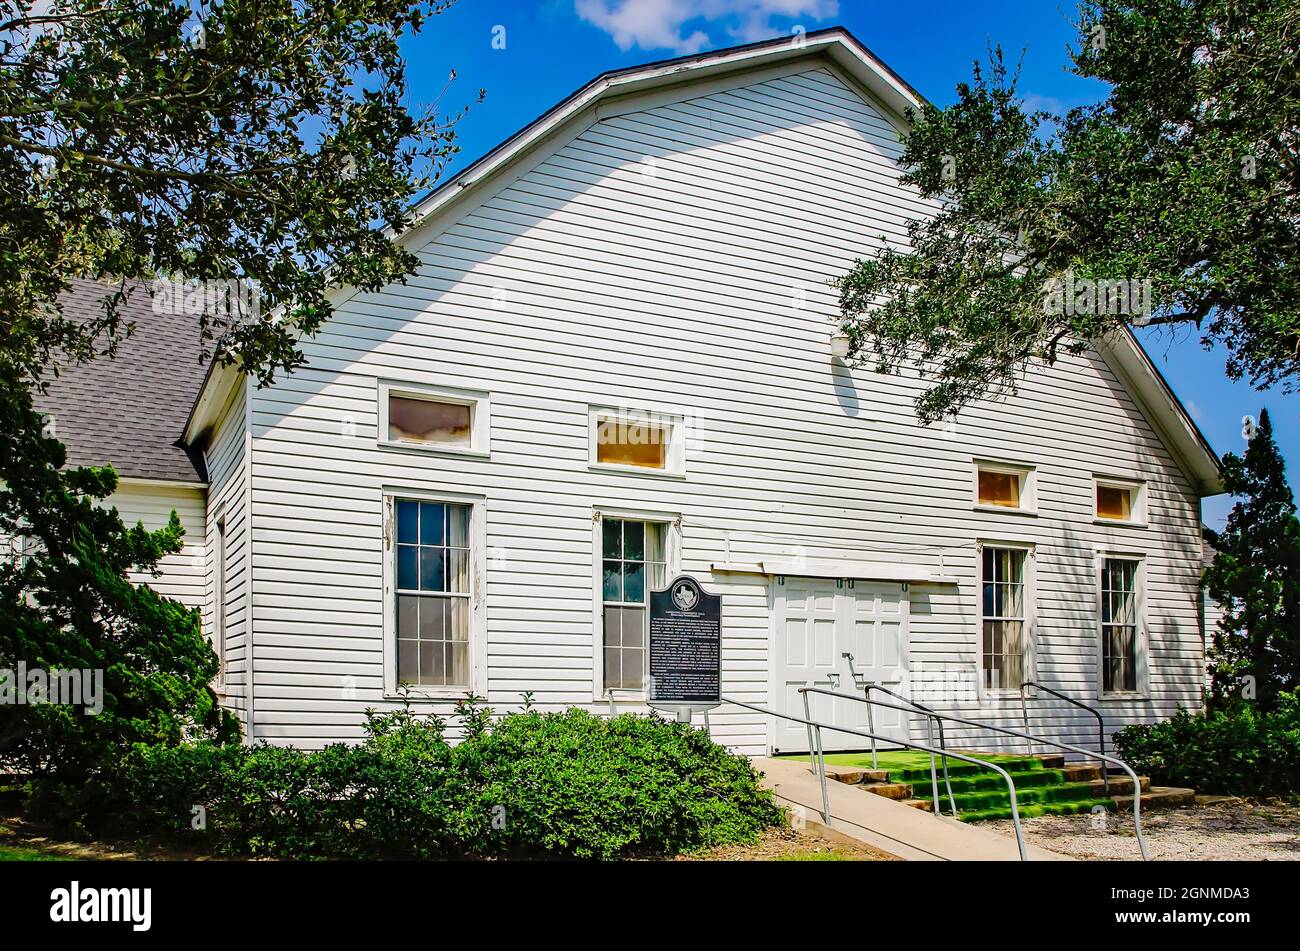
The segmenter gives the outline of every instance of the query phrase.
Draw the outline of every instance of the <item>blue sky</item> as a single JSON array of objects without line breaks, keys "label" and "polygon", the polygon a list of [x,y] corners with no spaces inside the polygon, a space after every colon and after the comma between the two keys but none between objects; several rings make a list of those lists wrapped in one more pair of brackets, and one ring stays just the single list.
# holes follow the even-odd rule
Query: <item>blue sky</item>
[{"label": "blue sky", "polygon": [[[925,5],[874,0],[547,0],[534,3],[461,0],[405,44],[414,105],[438,100],[448,112],[474,100],[479,88],[486,89],[486,101],[473,107],[459,126],[461,154],[454,159],[450,173],[466,165],[602,71],[787,34],[797,26],[809,31],[834,25],[844,26],[929,99],[943,106],[953,101],[955,84],[969,77],[973,59],[983,58],[990,43],[999,43],[1012,55],[1025,50],[1020,89],[1033,107],[1058,110],[1095,100],[1105,93],[1102,85],[1066,73],[1066,46],[1074,41],[1072,0],[929,0]],[[1300,482],[1300,422],[1291,397],[1227,380],[1221,353],[1204,351],[1192,333],[1143,332],[1145,346],[1218,453],[1244,451],[1241,420],[1267,406],[1295,488]],[[1205,501],[1205,521],[1218,528],[1232,503],[1225,496]],[[454,67],[459,78],[445,91],[447,76]]]}]

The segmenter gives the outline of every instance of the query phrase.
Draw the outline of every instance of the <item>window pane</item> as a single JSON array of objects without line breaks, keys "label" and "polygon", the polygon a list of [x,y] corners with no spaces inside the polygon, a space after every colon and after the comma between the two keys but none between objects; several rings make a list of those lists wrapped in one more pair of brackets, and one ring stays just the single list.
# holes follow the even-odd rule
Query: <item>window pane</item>
[{"label": "window pane", "polygon": [[622,613],[622,646],[626,648],[635,647],[642,648],[646,646],[646,634],[647,618],[646,609],[642,608],[626,607],[621,609]]},{"label": "window pane", "polygon": [[622,679],[625,687],[631,689],[642,689],[644,679],[643,674],[644,652],[640,650],[631,650],[623,649],[621,658],[622,668]]},{"label": "window pane", "polygon": [[622,600],[621,571],[620,563],[616,561],[605,561],[603,565],[603,601],[608,602],[617,602]]},{"label": "window pane", "polygon": [[418,642],[413,639],[398,639],[398,681],[402,683],[410,683],[414,684],[419,682],[418,661]]},{"label": "window pane", "polygon": [[978,489],[979,503],[1009,507],[1020,507],[1020,476],[1015,473],[992,471],[981,469],[978,474]]},{"label": "window pane", "polygon": [[398,530],[397,542],[408,543],[415,543],[418,539],[418,504],[410,501],[400,501],[396,502]]},{"label": "window pane", "polygon": [[449,523],[446,544],[457,547],[464,548],[469,548],[469,529],[471,510],[470,505],[447,505],[448,523]]},{"label": "window pane", "polygon": [[420,508],[420,543],[424,545],[444,545],[445,511],[445,506],[437,503],[421,503]]},{"label": "window pane", "polygon": [[1101,518],[1128,521],[1132,519],[1132,492],[1129,488],[1097,485],[1097,515]]},{"label": "window pane", "polygon": [[469,685],[469,647],[467,642],[453,642],[448,645],[448,662],[447,679],[449,685]]},{"label": "window pane", "polygon": [[620,657],[621,651],[617,648],[606,648],[604,652],[604,683],[607,688],[618,689],[622,687]]},{"label": "window pane", "polygon": [[398,559],[397,584],[400,589],[414,590],[418,588],[418,548],[410,545],[398,545]]},{"label": "window pane", "polygon": [[459,549],[448,549],[446,566],[447,574],[447,591],[462,593],[469,593],[469,554],[467,550]]},{"label": "window pane", "polygon": [[446,591],[444,554],[446,550],[441,548],[420,547],[420,591]]},{"label": "window pane", "polygon": [[419,598],[415,596],[399,595],[397,599],[397,632],[399,637],[415,637],[418,631],[419,613]]},{"label": "window pane", "polygon": [[622,616],[621,609],[607,607],[603,609],[603,620],[604,642],[607,647],[614,647],[621,646],[621,620]]},{"label": "window pane", "polygon": [[448,603],[448,639],[455,642],[469,642],[469,622],[470,608],[468,598],[449,598]]},{"label": "window pane", "polygon": [[442,640],[446,638],[446,599],[438,598],[421,598],[419,631],[421,640]]},{"label": "window pane", "polygon": [[640,561],[645,560],[644,530],[645,526],[644,522],[629,521],[624,522],[623,541],[624,549],[622,557],[627,560]]},{"label": "window pane", "polygon": [[665,541],[667,530],[667,525],[663,523],[646,523],[646,561],[654,563],[661,563],[666,562],[666,545]]},{"label": "window pane", "polygon": [[625,465],[661,469],[666,468],[667,442],[670,436],[670,427],[659,423],[612,417],[598,417],[596,430],[597,448],[597,463]]},{"label": "window pane", "polygon": [[643,563],[637,562],[624,562],[624,592],[623,599],[627,602],[641,603],[645,601],[645,567]]},{"label": "window pane", "polygon": [[602,557],[609,559],[616,559],[621,557],[622,551],[621,543],[622,521],[615,519],[602,519]]},{"label": "window pane", "polygon": [[470,425],[471,409],[468,405],[442,402],[426,399],[390,395],[388,413],[389,426],[388,439],[395,441],[406,441],[437,445],[468,445],[470,441]]}]

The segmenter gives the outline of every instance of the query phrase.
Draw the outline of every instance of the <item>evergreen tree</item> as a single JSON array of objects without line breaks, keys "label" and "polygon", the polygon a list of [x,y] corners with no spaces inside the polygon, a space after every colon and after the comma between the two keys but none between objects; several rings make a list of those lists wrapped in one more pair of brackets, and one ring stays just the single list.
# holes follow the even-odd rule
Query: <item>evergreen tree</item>
[{"label": "evergreen tree", "polygon": [[1278,693],[1300,687],[1300,525],[1292,492],[1286,480],[1284,462],[1275,443],[1270,418],[1265,409],[1243,458],[1230,453],[1223,458],[1225,489],[1238,499],[1229,515],[1223,532],[1207,532],[1216,556],[1203,581],[1209,595],[1222,606],[1222,620],[1213,635],[1210,655],[1213,697],[1218,700],[1254,694],[1262,706],[1271,708]]}]

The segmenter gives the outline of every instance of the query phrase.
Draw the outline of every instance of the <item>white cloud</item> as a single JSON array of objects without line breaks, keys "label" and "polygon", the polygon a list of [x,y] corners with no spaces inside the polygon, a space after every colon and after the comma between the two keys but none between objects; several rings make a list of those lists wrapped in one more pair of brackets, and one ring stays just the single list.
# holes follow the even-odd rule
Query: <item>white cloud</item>
[{"label": "white cloud", "polygon": [[645,50],[668,49],[679,55],[693,54],[716,44],[712,31],[720,31],[732,42],[750,42],[788,34],[788,26],[776,26],[772,18],[779,17],[797,21],[800,17],[819,22],[838,14],[838,0],[575,0],[575,11],[580,18],[607,32],[622,51],[635,47]]}]

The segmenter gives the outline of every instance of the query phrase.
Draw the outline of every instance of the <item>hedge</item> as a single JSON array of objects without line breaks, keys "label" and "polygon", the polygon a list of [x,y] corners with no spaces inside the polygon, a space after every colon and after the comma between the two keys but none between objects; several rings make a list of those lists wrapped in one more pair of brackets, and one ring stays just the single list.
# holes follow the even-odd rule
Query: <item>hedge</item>
[{"label": "hedge", "polygon": [[1182,709],[1172,719],[1151,725],[1131,726],[1114,735],[1117,753],[1138,772],[1150,775],[1158,783],[1190,787],[1207,794],[1293,797],[1300,793],[1300,693],[1280,694],[1274,711],[1265,713],[1252,703],[1240,702],[1232,708],[1193,715]]},{"label": "hedge", "polygon": [[607,719],[576,709],[554,713],[522,712],[496,717],[473,702],[459,708],[466,735],[453,747],[439,718],[416,718],[408,712],[368,716],[364,743],[334,744],[316,752],[269,746],[222,746],[205,743],[172,747],[136,746],[105,785],[104,797],[115,801],[114,822],[117,832],[161,836],[216,853],[333,858],[568,857],[605,859],[636,855],[662,855],[751,840],[783,818],[750,762],[714,743],[704,731],[657,717],[627,714]]}]

